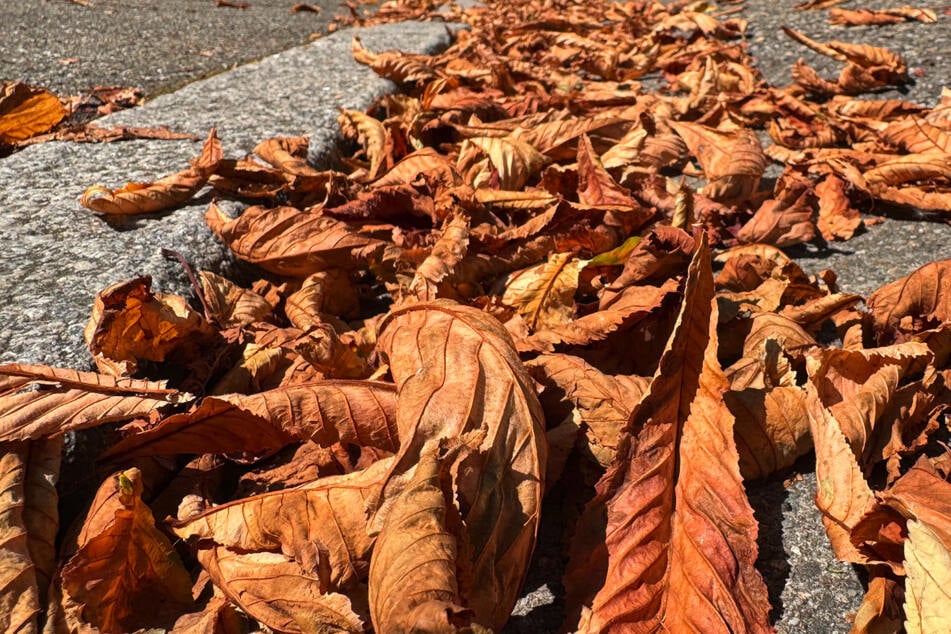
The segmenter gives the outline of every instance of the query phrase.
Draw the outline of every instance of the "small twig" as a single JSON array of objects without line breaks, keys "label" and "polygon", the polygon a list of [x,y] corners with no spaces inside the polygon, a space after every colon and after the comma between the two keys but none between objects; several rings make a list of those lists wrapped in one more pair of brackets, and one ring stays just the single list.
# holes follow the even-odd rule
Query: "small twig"
[{"label": "small twig", "polygon": [[207,321],[211,323],[215,323],[215,319],[213,318],[202,289],[195,275],[191,266],[185,258],[181,254],[176,251],[164,248],[160,248],[160,252],[163,257],[170,260],[174,259],[180,262],[184,269],[189,279],[193,289],[197,297],[203,308],[204,315]]}]

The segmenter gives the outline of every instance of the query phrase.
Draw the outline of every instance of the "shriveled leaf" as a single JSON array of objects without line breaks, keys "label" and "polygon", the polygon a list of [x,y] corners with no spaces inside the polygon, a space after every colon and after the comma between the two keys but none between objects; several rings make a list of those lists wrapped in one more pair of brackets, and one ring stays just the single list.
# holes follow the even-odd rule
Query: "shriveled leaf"
[{"label": "shriveled leaf", "polygon": [[420,55],[411,55],[398,51],[388,51],[377,54],[371,52],[363,46],[359,37],[354,37],[352,41],[352,53],[355,60],[370,67],[374,72],[383,77],[399,83],[406,83],[430,80],[436,77],[436,73],[429,64],[429,57]]},{"label": "shriveled leaf", "polygon": [[[385,353],[399,390],[397,419],[402,444],[370,528],[379,532],[393,503],[406,487],[426,441],[464,437],[476,445],[447,464],[457,512],[467,528],[458,547],[457,567],[466,570],[472,586],[460,588],[462,607],[473,610],[474,621],[494,630],[506,623],[525,575],[538,526],[546,453],[541,411],[531,381],[522,366],[509,336],[499,322],[480,311],[443,300],[395,309],[384,322],[378,346]],[[408,568],[381,570],[380,587],[395,587],[388,579],[402,577]],[[377,595],[376,601],[388,602],[388,597]]]},{"label": "shriveled leaf", "polygon": [[867,304],[872,314],[874,324],[880,339],[893,336],[897,333],[915,333],[951,320],[951,258],[926,264],[909,275],[885,285],[873,292],[867,299]]},{"label": "shriveled leaf", "polygon": [[739,456],[739,468],[744,479],[749,480],[765,477],[793,465],[796,460],[811,449],[811,440],[809,436],[809,418],[805,407],[803,389],[793,386],[778,386],[771,389],[747,389],[739,391],[730,391],[725,394],[725,402],[736,419],[734,434]]},{"label": "shriveled leaf", "polygon": [[525,320],[532,331],[555,328],[568,324],[572,319],[574,312],[574,295],[577,289],[579,272],[579,261],[569,253],[558,253],[551,256],[547,262],[512,274],[507,280],[502,298],[503,302],[514,307]]},{"label": "shriveled leaf", "polygon": [[695,123],[671,122],[671,127],[681,136],[700,163],[708,182],[704,187],[701,193],[717,201],[738,203],[748,199],[756,190],[766,165],[766,159],[759,141],[755,134],[751,130],[741,129],[731,133],[727,133]]},{"label": "shriveled leaf", "polygon": [[216,205],[212,204],[206,214],[206,221],[214,232],[238,257],[277,274],[303,278],[315,272],[329,268],[351,268],[382,252],[385,242],[356,233],[344,222],[316,213],[307,213],[292,207],[279,207],[275,208],[253,207],[247,209],[236,220],[230,217]]},{"label": "shriveled leaf", "polygon": [[41,605],[46,605],[56,565],[57,546],[57,533],[59,529],[59,497],[56,488],[59,478],[64,445],[64,437],[29,441],[26,451],[19,454],[26,459],[26,475],[23,487],[23,520],[27,530],[28,547],[33,566]]},{"label": "shriveled leaf", "polygon": [[62,570],[63,590],[73,600],[80,604],[83,619],[104,632],[121,632],[130,631],[147,624],[154,625],[170,618],[169,626],[180,614],[188,611],[192,604],[190,579],[167,537],[156,528],[150,509],[141,499],[142,489],[141,474],[138,469],[131,469],[111,477],[106,486],[116,487],[121,505],[115,512],[113,522],[101,532],[91,536],[70,559]]},{"label": "shriveled leaf", "polygon": [[951,582],[951,554],[949,550],[950,544],[936,535],[935,531],[923,522],[913,520],[908,522],[908,537],[905,543],[905,549],[907,578],[905,586],[905,629],[911,634],[924,634],[930,632],[944,631],[951,627],[951,618],[948,613],[951,608],[951,592],[948,587]]},{"label": "shriveled leaf", "polygon": [[676,279],[668,279],[661,287],[647,285],[627,288],[614,298],[609,306],[593,313],[577,318],[557,327],[537,331],[526,339],[518,342],[519,349],[527,349],[550,352],[558,345],[586,345],[607,339],[611,334],[632,326],[658,309],[670,296],[678,292],[678,283]]},{"label": "shriveled leaf", "polygon": [[852,630],[853,634],[900,634],[902,627],[902,612],[898,598],[901,591],[899,585],[895,580],[882,576],[875,576],[869,581],[868,588],[861,604],[856,612]]},{"label": "shriveled leaf", "polygon": [[286,298],[284,310],[291,323],[297,328],[304,329],[319,325],[325,321],[324,315],[328,314],[345,318],[353,318],[359,314],[359,298],[346,271],[339,269],[330,269],[310,274],[303,282],[300,289]]},{"label": "shriveled leaf", "polygon": [[550,160],[530,145],[518,139],[486,137],[477,137],[465,140],[459,151],[456,168],[467,183],[474,187],[489,187],[497,189],[515,191],[522,189],[531,177],[535,176]]},{"label": "shriveled leaf", "polygon": [[6,632],[38,632],[38,618],[41,608],[37,579],[29,547],[28,527],[25,522],[24,507],[26,503],[29,453],[30,443],[25,441],[0,443],[0,519],[0,626]]},{"label": "shriveled leaf", "polygon": [[104,456],[109,458],[184,453],[207,453],[258,452],[282,447],[295,440],[310,439],[324,446],[339,442],[371,447],[393,452],[399,447],[396,430],[396,394],[392,385],[376,382],[334,380],[284,387],[248,396],[236,394],[205,398],[199,407],[191,412],[168,417],[151,429],[134,435],[113,446]]},{"label": "shriveled leaf", "polygon": [[236,551],[212,544],[197,553],[198,560],[222,592],[245,612],[273,631],[300,634],[325,631],[358,634],[366,631],[365,610],[358,607],[347,595],[327,590],[318,576],[305,569],[298,563],[277,552],[254,552]]},{"label": "shriveled leaf", "polygon": [[384,166],[387,156],[388,137],[384,124],[362,112],[355,110],[342,110],[339,119],[345,134],[350,129],[354,130],[356,138],[363,146],[370,163],[366,179],[370,181],[376,180]]},{"label": "shriveled leaf", "polygon": [[764,201],[754,215],[737,233],[737,237],[741,242],[752,243],[760,242],[782,247],[809,241],[815,237],[816,229],[812,219],[814,212],[811,202],[809,189],[803,182],[794,180],[787,184],[781,180],[777,185],[778,190],[774,198]]},{"label": "shriveled leaf", "polygon": [[202,611],[184,615],[177,619],[171,631],[175,634],[240,634],[245,631],[244,624],[236,608],[227,599],[217,596],[211,599]]},{"label": "shriveled leaf", "polygon": [[948,609],[951,605],[951,595],[948,584],[951,580],[951,531],[948,527],[951,516],[951,483],[938,474],[926,458],[921,458],[893,487],[881,496],[882,501],[898,511],[907,518],[907,537],[904,542],[904,568],[907,575],[905,586],[905,627],[908,632],[924,633],[946,629],[948,622]]},{"label": "shriveled leaf", "polygon": [[466,255],[469,242],[469,220],[464,214],[455,214],[445,225],[441,235],[430,253],[417,269],[408,290],[410,295],[419,301],[430,301],[438,298],[440,284],[451,275],[457,265]]},{"label": "shriveled leaf", "polygon": [[112,285],[97,294],[90,319],[84,330],[84,338],[101,372],[121,376],[134,375],[141,360],[161,362],[176,351],[199,346],[213,336],[213,330],[200,314],[194,311],[184,297],[151,291],[151,277],[145,276]]},{"label": "shriveled leaf", "polygon": [[362,632],[367,615],[365,582],[374,540],[366,531],[367,508],[385,483],[392,461],[387,459],[376,463],[364,471],[321,479],[303,487],[263,494],[217,507],[193,516],[184,516],[174,523],[175,531],[181,538],[197,538],[199,560],[216,584],[229,598],[262,623],[278,631],[294,632],[333,631]]},{"label": "shriveled leaf", "polygon": [[569,419],[582,429],[586,436],[590,452],[602,467],[608,467],[613,461],[619,439],[633,408],[647,389],[648,379],[636,376],[604,374],[577,356],[561,354],[540,355],[527,364],[542,384],[551,385],[564,394],[563,399],[571,404]]},{"label": "shriveled leaf", "polygon": [[35,439],[58,436],[68,431],[87,428],[102,424],[147,416],[158,408],[190,400],[192,396],[166,387],[164,380],[157,382],[108,376],[91,372],[80,372],[37,365],[11,364],[0,366],[0,441]]},{"label": "shriveled leaf", "polygon": [[193,161],[190,168],[165,177],[150,183],[129,183],[121,189],[113,190],[97,184],[86,189],[80,201],[82,205],[92,210],[107,214],[130,215],[158,212],[181,205],[191,199],[204,185],[217,168],[222,159],[222,149],[216,134],[216,129],[212,129],[199,157]]},{"label": "shriveled leaf", "polygon": [[47,131],[64,119],[67,114],[66,109],[56,97],[45,89],[18,82],[1,82],[0,87],[0,144],[11,145]]},{"label": "shriveled leaf", "polygon": [[[863,516],[874,508],[875,500],[870,486],[864,476],[856,456],[836,418],[822,403],[819,397],[815,380],[806,383],[807,404],[810,420],[810,427],[816,454],[817,491],[815,501],[820,512],[834,552],[840,560],[861,563],[868,561],[867,556],[857,550],[850,540],[851,531]],[[810,359],[809,363],[817,363]]]},{"label": "shriveled leaf", "polygon": [[455,533],[461,529],[458,510],[452,505],[452,484],[448,472],[448,460],[444,464],[438,455],[438,440],[428,440],[421,450],[418,463],[407,475],[411,477],[391,503],[380,531],[370,569],[369,586],[369,601],[374,626],[377,631],[452,631],[472,627],[473,613],[463,606],[460,592],[459,569],[466,570],[457,563],[460,547]]},{"label": "shriveled leaf", "polygon": [[713,304],[713,282],[705,240],[700,242],[689,270],[681,312],[651,384],[635,410],[622,438],[616,459],[598,485],[598,494],[586,509],[577,533],[566,583],[572,610],[586,605],[578,630],[595,633],[621,627],[648,631],[663,628],[680,631],[769,631],[766,587],[753,565],[756,558],[756,523],[742,487],[732,435],[733,418],[720,399],[727,383],[716,363],[715,308]]},{"label": "shriveled leaf", "polygon": [[816,186],[816,192],[819,202],[819,207],[817,227],[822,235],[826,240],[849,240],[862,225],[861,217],[857,209],[852,206],[846,193],[845,182],[836,176],[829,176]]},{"label": "shriveled leaf", "polygon": [[248,289],[241,288],[229,280],[209,271],[201,271],[199,275],[205,301],[209,308],[215,321],[222,327],[245,325],[258,321],[263,321],[271,314],[273,307],[260,295]]}]

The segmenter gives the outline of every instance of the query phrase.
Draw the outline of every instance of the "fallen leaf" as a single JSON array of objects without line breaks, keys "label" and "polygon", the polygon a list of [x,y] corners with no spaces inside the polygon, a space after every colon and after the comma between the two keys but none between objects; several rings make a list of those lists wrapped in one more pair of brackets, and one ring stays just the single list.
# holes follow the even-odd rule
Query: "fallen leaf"
[{"label": "fallen leaf", "polygon": [[[466,527],[456,564],[475,582],[461,589],[462,607],[472,609],[474,622],[495,630],[507,621],[526,573],[538,526],[546,453],[541,411],[531,383],[503,326],[483,312],[443,300],[407,306],[392,311],[381,327],[379,346],[385,353],[398,388],[397,419],[401,445],[371,523],[371,532],[399,525],[387,521],[396,500],[402,497],[427,442],[462,437],[473,445],[445,466],[451,475],[455,511]],[[407,560],[406,567],[382,569],[371,585],[398,589],[394,582],[418,563]],[[436,608],[434,598],[416,608],[424,613]],[[385,605],[391,600],[387,595],[376,594],[376,605]],[[404,549],[401,543],[381,534],[394,549]],[[374,557],[392,558],[385,550],[376,549]],[[468,412],[462,418],[448,412]]]},{"label": "fallen leaf", "polygon": [[337,442],[378,448],[393,453],[400,447],[396,435],[396,396],[392,386],[386,383],[335,380],[280,388],[248,396],[236,394],[205,398],[196,409],[188,413],[170,416],[157,425],[117,443],[102,457],[112,459],[181,453],[209,453],[258,452],[282,447],[296,440],[310,439],[325,447]]},{"label": "fallen leaf", "polygon": [[118,494],[112,522],[101,531],[89,536],[62,569],[63,589],[67,596],[79,604],[83,620],[104,632],[121,632],[135,630],[144,623],[159,623],[164,615],[172,615],[170,623],[192,606],[191,581],[167,537],[156,528],[150,509],[141,499],[142,489],[141,474],[138,469],[129,469],[112,477],[102,486],[115,488]]},{"label": "fallen leaf", "polygon": [[[659,370],[626,425],[616,459],[598,485],[598,494],[585,510],[575,541],[566,581],[571,611],[584,607],[578,629],[587,632],[606,631],[622,624],[634,628],[649,629],[661,626],[674,629],[770,631],[765,584],[753,565],[756,558],[756,523],[742,487],[732,435],[733,418],[719,397],[728,385],[716,363],[716,318],[708,250],[702,238],[689,269],[680,316],[662,357]],[[716,491],[706,486],[708,482],[717,482]]]},{"label": "fallen leaf", "polygon": [[213,331],[201,315],[195,312],[182,296],[154,293],[151,289],[151,277],[145,276],[115,284],[97,294],[91,315],[84,330],[84,338],[101,372],[119,377],[133,375],[142,361],[161,362],[174,353],[185,350],[193,354],[192,346],[199,347],[213,336]]},{"label": "fallen leaf", "polygon": [[46,132],[52,128],[66,117],[67,111],[56,97],[44,89],[17,82],[2,82],[0,86],[0,143],[9,145],[26,140],[33,136]]},{"label": "fallen leaf", "polygon": [[10,364],[0,366],[0,442],[57,437],[68,431],[87,428],[102,424],[147,416],[160,407],[189,401],[192,396],[167,387],[165,381],[150,381],[109,376],[90,372],[81,372],[38,365]]},{"label": "fallen leaf", "polygon": [[131,215],[158,212],[184,204],[189,200],[203,187],[222,159],[222,149],[216,135],[216,129],[212,129],[199,157],[193,161],[190,168],[165,177],[150,183],[129,183],[121,189],[114,190],[98,185],[91,186],[84,191],[80,204],[95,211],[108,214]]}]

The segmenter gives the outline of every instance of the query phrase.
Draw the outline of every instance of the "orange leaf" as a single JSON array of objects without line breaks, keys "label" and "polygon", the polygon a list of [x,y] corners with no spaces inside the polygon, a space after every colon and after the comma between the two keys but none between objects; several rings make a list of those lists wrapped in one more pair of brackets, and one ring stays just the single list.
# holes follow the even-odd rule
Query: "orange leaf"
[{"label": "orange leaf", "polygon": [[[472,609],[475,621],[498,630],[509,617],[525,575],[537,532],[546,455],[541,412],[531,380],[525,371],[504,327],[484,312],[440,299],[432,303],[404,306],[391,312],[381,327],[379,348],[386,356],[399,391],[397,415],[401,446],[370,528],[376,533],[386,522],[386,516],[407,485],[426,441],[461,438],[471,447],[445,465],[452,477],[453,504],[466,528],[456,564],[473,581],[461,589],[462,607]],[[397,588],[390,580],[410,572],[410,568],[383,569],[376,582],[384,587]],[[391,559],[391,555],[378,549],[373,555]],[[389,597],[377,595],[376,602],[389,602]]]},{"label": "orange leaf", "polygon": [[213,202],[206,213],[206,221],[216,235],[240,258],[258,265],[267,270],[282,275],[303,278],[317,271],[329,268],[352,269],[360,263],[381,253],[386,245],[383,241],[361,235],[351,230],[346,223],[320,214],[303,212],[293,207],[279,207],[271,209],[255,206],[248,208],[236,219],[232,219]]},{"label": "orange leaf", "polygon": [[370,553],[375,540],[366,533],[366,508],[385,483],[392,461],[380,460],[366,470],[346,475],[323,478],[303,487],[264,494],[218,506],[194,516],[181,518],[173,523],[176,534],[185,539],[197,538],[199,560],[222,591],[250,615],[277,631],[290,632],[332,631],[363,632],[362,615],[366,613],[366,591],[361,585],[368,573]]},{"label": "orange leaf", "polygon": [[670,122],[671,127],[681,136],[693,155],[698,159],[708,182],[700,193],[719,202],[739,203],[747,199],[756,191],[766,166],[766,159],[759,141],[754,132],[745,128],[729,133],[695,123],[679,122]]},{"label": "orange leaf", "polygon": [[173,353],[201,345],[208,342],[214,335],[213,330],[200,314],[195,312],[181,296],[151,292],[151,277],[145,276],[112,285],[97,294],[90,318],[84,330],[84,338],[101,372],[119,376],[127,376],[135,373],[141,360],[161,362]]},{"label": "orange leaf", "polygon": [[926,264],[909,275],[885,285],[873,292],[867,299],[867,304],[872,314],[874,325],[880,340],[886,340],[898,333],[912,334],[951,320],[951,258]]},{"label": "orange leaf", "polygon": [[236,394],[205,398],[199,407],[188,413],[168,417],[156,426],[116,443],[103,457],[108,458],[185,453],[214,453],[255,452],[282,447],[296,440],[310,439],[325,447],[338,442],[378,448],[393,453],[398,449],[395,419],[396,397],[392,384],[373,382],[335,380],[283,387],[248,396]]},{"label": "orange leaf", "polygon": [[568,324],[574,315],[574,296],[578,285],[579,261],[569,253],[555,253],[546,262],[514,273],[506,280],[502,300],[506,304],[514,307],[525,320],[532,331],[555,328]]},{"label": "orange leaf", "polygon": [[19,82],[2,82],[0,86],[0,144],[13,144],[48,131],[66,117],[67,111],[56,97],[44,89],[30,86]]},{"label": "orange leaf", "polygon": [[563,398],[571,404],[571,419],[574,424],[582,427],[588,441],[588,449],[601,466],[608,467],[614,459],[619,439],[634,406],[646,390],[648,381],[645,377],[622,375],[610,375],[602,373],[579,357],[563,354],[542,354],[528,363],[537,379],[544,384],[554,386],[564,394]]},{"label": "orange leaf", "polygon": [[818,228],[824,238],[830,241],[837,239],[849,240],[862,225],[860,213],[852,205],[846,193],[845,181],[833,175],[829,175],[816,186],[816,193],[819,199]]},{"label": "orange leaf", "polygon": [[191,395],[166,388],[164,380],[157,382],[108,376],[91,372],[80,372],[37,365],[10,364],[0,366],[0,441],[35,439],[59,436],[67,431],[87,428],[107,423],[145,417],[162,406],[190,400]]},{"label": "orange leaf", "polygon": [[36,631],[40,609],[39,589],[29,546],[28,527],[25,522],[24,511],[29,465],[29,442],[0,443],[0,545],[0,628],[8,632],[21,632]]},{"label": "orange leaf", "polygon": [[154,626],[164,621],[171,622],[191,607],[191,581],[169,540],[155,526],[151,511],[141,499],[142,488],[141,475],[138,469],[130,469],[107,480],[103,487],[115,487],[118,494],[113,519],[102,531],[90,536],[62,569],[63,589],[69,599],[79,603],[83,619],[106,633],[131,631],[146,625]]},{"label": "orange leaf", "polygon": [[457,631],[461,627],[481,631],[480,626],[472,623],[474,613],[464,607],[457,573],[460,545],[454,532],[461,532],[458,510],[452,505],[453,489],[448,467],[452,460],[438,456],[438,441],[428,440],[422,447],[417,464],[406,474],[409,480],[391,502],[381,528],[370,567],[369,600],[374,628],[380,632],[402,632]]},{"label": "orange leaf", "polygon": [[651,384],[635,410],[619,446],[617,458],[598,485],[598,495],[586,508],[576,539],[566,583],[572,610],[586,605],[578,631],[599,632],[621,627],[646,631],[664,628],[674,631],[770,631],[767,618],[769,609],[765,585],[753,565],[756,558],[756,523],[742,487],[732,435],[733,418],[720,398],[727,385],[716,361],[716,313],[709,251],[702,239],[690,265],[681,312]]},{"label": "orange leaf", "polygon": [[201,154],[192,164],[190,168],[165,177],[150,183],[128,183],[124,188],[113,190],[97,184],[86,189],[80,201],[83,206],[98,212],[109,214],[129,215],[158,212],[184,204],[198,192],[217,168],[222,159],[222,149],[216,134],[216,129],[212,129],[203,147]]},{"label": "orange leaf", "polygon": [[245,325],[258,321],[263,321],[271,314],[273,307],[260,295],[250,290],[242,288],[227,279],[208,271],[201,271],[198,276],[201,283],[204,299],[211,313],[211,317],[223,328],[240,325]]}]

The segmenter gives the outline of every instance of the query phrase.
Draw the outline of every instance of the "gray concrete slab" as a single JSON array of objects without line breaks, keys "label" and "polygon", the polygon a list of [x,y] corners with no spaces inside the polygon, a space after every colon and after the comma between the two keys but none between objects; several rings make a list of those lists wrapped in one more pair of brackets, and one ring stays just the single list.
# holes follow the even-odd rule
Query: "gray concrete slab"
[{"label": "gray concrete slab", "polygon": [[[179,265],[164,260],[159,252],[162,247],[179,251],[199,268],[220,269],[229,265],[229,257],[204,224],[205,204],[190,205],[168,213],[111,223],[78,205],[78,200],[85,187],[97,183],[117,188],[127,181],[150,180],[181,169],[201,150],[199,141],[132,141],[107,144],[49,143],[31,146],[0,161],[0,234],[5,250],[0,262],[0,362],[31,362],[80,368],[89,366],[81,334],[96,292],[113,283],[145,272],[154,276],[156,291],[187,293],[187,280]],[[100,119],[99,124],[164,125],[205,136],[210,126],[217,126],[227,155],[240,157],[260,141],[272,135],[310,135],[315,155],[335,146],[337,107],[366,108],[374,97],[394,87],[351,59],[350,37],[357,33],[372,51],[399,47],[418,52],[433,51],[449,42],[444,25],[432,23],[404,23],[343,32],[187,86],[181,90],[159,97],[142,107]]]},{"label": "gray concrete slab", "polygon": [[98,85],[119,85],[142,88],[148,96],[170,91],[198,79],[286,49],[308,43],[311,33],[324,33],[330,21],[341,11],[339,0],[309,0],[321,8],[321,12],[289,12],[297,0],[245,0],[250,6],[246,9],[216,7],[216,0],[88,0],[90,7],[66,0],[7,0],[0,3],[0,80],[16,80],[43,86],[60,94],[75,94]]}]

